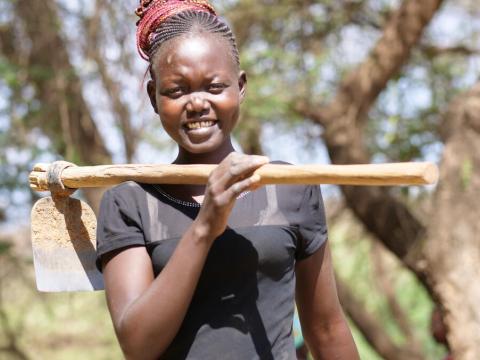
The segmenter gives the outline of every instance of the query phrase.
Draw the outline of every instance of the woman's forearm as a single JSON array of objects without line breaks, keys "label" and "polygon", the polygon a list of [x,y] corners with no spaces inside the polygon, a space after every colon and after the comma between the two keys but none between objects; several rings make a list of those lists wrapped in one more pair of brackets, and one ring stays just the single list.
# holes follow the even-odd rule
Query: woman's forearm
[{"label": "woman's forearm", "polygon": [[154,280],[146,291],[129,306],[125,310],[121,317],[116,330],[123,350],[127,359],[155,359],[164,352],[178,332],[189,306],[200,275],[213,240],[203,228],[194,222],[182,238],[167,264],[160,274]]},{"label": "woman's forearm", "polygon": [[344,318],[331,323],[326,326],[320,326],[314,327],[308,334],[304,334],[308,347],[315,359],[320,360],[326,359],[331,360],[355,360],[360,359],[359,355],[350,330],[345,319]]}]

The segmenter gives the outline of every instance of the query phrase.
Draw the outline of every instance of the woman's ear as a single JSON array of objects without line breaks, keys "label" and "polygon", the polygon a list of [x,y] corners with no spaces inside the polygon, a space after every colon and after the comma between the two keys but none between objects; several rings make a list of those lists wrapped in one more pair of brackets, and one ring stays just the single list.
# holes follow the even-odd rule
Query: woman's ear
[{"label": "woman's ear", "polygon": [[147,84],[147,92],[150,99],[151,104],[156,114],[157,113],[158,115],[158,112],[156,100],[156,88],[154,80],[149,80]]},{"label": "woman's ear", "polygon": [[240,71],[239,74],[238,81],[240,96],[240,102],[243,102],[244,99],[246,94],[247,77],[245,71]]}]

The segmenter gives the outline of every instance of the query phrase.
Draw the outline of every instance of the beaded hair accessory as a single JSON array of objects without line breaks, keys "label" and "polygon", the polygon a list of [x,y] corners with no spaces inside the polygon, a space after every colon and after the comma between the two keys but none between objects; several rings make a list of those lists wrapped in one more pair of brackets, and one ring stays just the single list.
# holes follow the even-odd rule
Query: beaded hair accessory
[{"label": "beaded hair accessory", "polygon": [[140,6],[136,9],[135,14],[140,18],[137,22],[137,30],[136,34],[137,42],[137,48],[140,55],[144,60],[149,60],[149,51],[151,46],[155,41],[155,31],[166,19],[183,11],[190,10],[208,12],[216,16],[215,8],[206,0],[140,0]]}]

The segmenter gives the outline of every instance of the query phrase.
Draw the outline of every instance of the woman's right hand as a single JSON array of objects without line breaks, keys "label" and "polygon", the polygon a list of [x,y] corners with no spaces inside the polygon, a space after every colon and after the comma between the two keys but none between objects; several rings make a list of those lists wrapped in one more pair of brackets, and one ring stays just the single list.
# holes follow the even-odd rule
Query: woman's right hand
[{"label": "woman's right hand", "polygon": [[210,175],[206,186],[204,200],[200,211],[194,223],[201,235],[213,241],[217,237],[225,231],[230,213],[234,205],[236,198],[243,192],[255,189],[259,186],[260,176],[253,174],[256,169],[268,163],[269,159],[265,156],[251,155],[246,155],[232,152],[220,163]]}]

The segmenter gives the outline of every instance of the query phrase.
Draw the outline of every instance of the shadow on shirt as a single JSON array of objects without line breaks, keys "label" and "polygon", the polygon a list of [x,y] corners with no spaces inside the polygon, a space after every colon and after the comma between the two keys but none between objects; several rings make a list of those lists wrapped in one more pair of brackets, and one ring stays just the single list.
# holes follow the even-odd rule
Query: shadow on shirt
[{"label": "shadow on shirt", "polygon": [[[265,327],[257,306],[258,290],[258,284],[257,273],[259,269],[259,255],[251,241],[232,229],[227,229],[213,244],[208,256],[191,303],[181,327],[173,341],[160,359],[183,359],[188,357],[193,359],[212,358],[218,357],[224,359],[228,358],[227,351],[236,358],[251,358],[257,356],[261,359],[273,360],[272,347],[267,335]],[[173,252],[180,238],[164,239],[151,245],[156,245],[150,251],[156,269],[163,268]],[[214,331],[221,328],[225,331]]]}]

